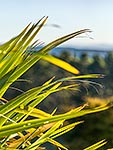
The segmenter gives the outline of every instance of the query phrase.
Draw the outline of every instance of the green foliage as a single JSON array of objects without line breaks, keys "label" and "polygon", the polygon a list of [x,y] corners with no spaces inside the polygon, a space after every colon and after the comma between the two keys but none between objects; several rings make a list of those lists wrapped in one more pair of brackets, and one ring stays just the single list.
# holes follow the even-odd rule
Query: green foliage
[{"label": "green foliage", "polygon": [[[68,149],[54,139],[74,128],[74,127],[83,122],[84,121],[77,121],[71,124],[65,124],[64,122],[69,119],[76,118],[89,114],[105,110],[109,108],[106,104],[102,106],[93,108],[89,108],[85,105],[75,108],[63,114],[55,114],[56,109],[50,114],[37,108],[37,106],[51,94],[57,92],[64,90],[78,90],[79,84],[75,81],[79,79],[92,78],[100,78],[101,74],[83,75],[78,76],[74,75],[70,77],[59,79],[54,81],[54,78],[52,78],[44,83],[44,84],[34,88],[30,89],[15,97],[9,101],[4,99],[4,95],[13,83],[18,80],[18,78],[22,76],[25,72],[37,62],[41,59],[43,59],[56,65],[56,61],[58,62],[57,65],[58,66],[74,74],[78,74],[80,72],[75,68],[67,63],[52,56],[47,54],[51,49],[64,42],[76,36],[86,32],[91,32],[87,29],[81,30],[65,36],[54,41],[42,48],[36,53],[30,52],[29,54],[28,49],[32,50],[36,45],[35,41],[32,45],[31,43],[34,38],[47,20],[47,17],[42,19],[37,23],[32,25],[30,24],[16,37],[12,39],[6,43],[0,46],[0,53],[1,51],[0,60],[0,97],[1,101],[0,110],[0,149],[17,149],[32,150],[39,149],[42,144],[49,142],[55,145],[59,148]],[[64,85],[62,84],[67,81],[71,83],[68,85]],[[98,142],[97,147],[98,149]]]}]

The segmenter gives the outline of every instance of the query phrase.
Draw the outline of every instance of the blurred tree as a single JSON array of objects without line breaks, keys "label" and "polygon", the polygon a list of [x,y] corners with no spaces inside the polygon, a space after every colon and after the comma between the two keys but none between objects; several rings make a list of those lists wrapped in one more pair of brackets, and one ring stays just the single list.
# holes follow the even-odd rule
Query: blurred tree
[{"label": "blurred tree", "polygon": [[99,55],[95,55],[94,57],[93,55],[93,61],[90,65],[89,63],[88,69],[89,73],[101,73],[101,74],[105,73],[106,63],[104,59],[100,56]]}]

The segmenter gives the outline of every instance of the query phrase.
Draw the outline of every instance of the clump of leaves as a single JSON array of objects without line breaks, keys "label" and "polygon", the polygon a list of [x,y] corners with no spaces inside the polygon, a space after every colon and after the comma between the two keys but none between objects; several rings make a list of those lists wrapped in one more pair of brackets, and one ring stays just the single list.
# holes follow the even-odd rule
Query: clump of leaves
[{"label": "clump of leaves", "polygon": [[[102,111],[108,109],[108,106],[106,104],[92,109],[90,108],[84,109],[86,105],[78,107],[68,112],[63,114],[55,115],[55,110],[50,114],[41,110],[37,108],[38,104],[42,102],[46,97],[55,92],[63,90],[71,89],[78,90],[79,84],[75,81],[79,79],[92,78],[98,78],[102,76],[97,74],[87,75],[77,75],[80,71],[66,62],[54,57],[47,53],[53,48],[66,41],[79,35],[91,31],[88,29],[84,29],[70,34],[60,38],[50,43],[42,48],[38,51],[34,53],[33,50],[37,45],[37,42],[31,43],[34,38],[45,23],[48,17],[44,17],[35,24],[29,24],[20,34],[9,41],[0,46],[0,102],[1,100],[0,107],[0,149],[4,149],[11,150],[16,149],[33,150],[40,149],[40,146],[46,142],[49,142],[55,145],[60,149],[61,148],[66,150],[67,148],[55,140],[56,138],[69,131],[79,124],[84,122],[81,121],[66,125],[63,124],[66,120],[74,118],[88,114],[97,112]],[[50,79],[42,85],[28,90],[18,96],[17,96],[9,101],[3,96],[10,87],[12,83],[16,81],[33,65],[41,59],[45,59],[44,60],[54,64],[74,74],[72,77],[63,78],[58,80],[54,80],[54,78]],[[62,84],[67,81],[71,81],[69,85],[64,85]],[[105,143],[105,141],[100,141],[101,145]],[[98,148],[100,143],[97,143]],[[29,116],[32,119],[28,119]]]}]

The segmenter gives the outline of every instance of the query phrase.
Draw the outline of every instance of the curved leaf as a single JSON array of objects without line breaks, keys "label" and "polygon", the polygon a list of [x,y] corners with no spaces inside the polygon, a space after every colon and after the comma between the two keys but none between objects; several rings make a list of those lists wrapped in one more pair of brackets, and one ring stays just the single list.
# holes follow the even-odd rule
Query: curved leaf
[{"label": "curved leaf", "polygon": [[79,74],[79,70],[74,67],[68,63],[62,60],[51,55],[45,55],[41,58],[55,65],[64,69],[65,70],[74,74]]}]

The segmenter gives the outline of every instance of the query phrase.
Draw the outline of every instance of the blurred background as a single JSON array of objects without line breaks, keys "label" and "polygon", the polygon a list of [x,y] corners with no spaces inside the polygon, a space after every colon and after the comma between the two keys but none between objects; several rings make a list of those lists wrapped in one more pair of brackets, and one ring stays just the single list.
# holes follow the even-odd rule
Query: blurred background
[{"label": "blurred background", "polygon": [[[67,1],[61,0],[54,1],[50,0],[46,1],[42,0],[41,1],[35,0],[21,0],[17,1],[11,0],[10,1],[4,0],[0,0],[0,42],[1,44],[13,37],[17,35],[28,23],[32,22],[36,22],[44,16],[49,16],[48,21],[39,34],[36,38],[45,44],[36,48],[36,51],[53,40],[57,38],[78,30],[87,28],[93,31],[92,33],[86,34],[73,39],[52,50],[51,54],[64,60],[68,62],[80,70],[80,74],[85,74],[96,73],[103,74],[106,76],[100,79],[92,80],[90,84],[87,84],[87,82],[82,83],[80,87],[80,91],[63,91],[56,94],[53,94],[50,96],[42,103],[38,107],[48,112],[52,112],[57,106],[57,113],[62,113],[72,109],[75,107],[88,102],[91,107],[99,106],[107,101],[113,101],[113,1],[111,0],[107,1],[107,0],[92,1],[88,0],[73,0]],[[105,145],[105,149],[113,147],[113,112],[112,108],[106,111],[79,118],[77,120],[85,120],[85,122],[77,127],[69,133],[65,135],[58,139],[71,150],[81,150],[86,147],[100,140],[105,139],[109,142]],[[9,100],[22,92],[15,90],[15,87],[24,91],[28,89],[42,84],[53,76],[57,79],[64,77],[72,76],[73,75],[53,65],[41,60],[40,62],[36,64],[25,74],[20,78],[24,78],[32,81],[23,85],[23,83],[17,82],[12,85],[13,88],[9,89],[5,95],[5,97]],[[74,120],[70,120],[70,122],[74,122]],[[50,148],[55,149],[55,146]]]}]

